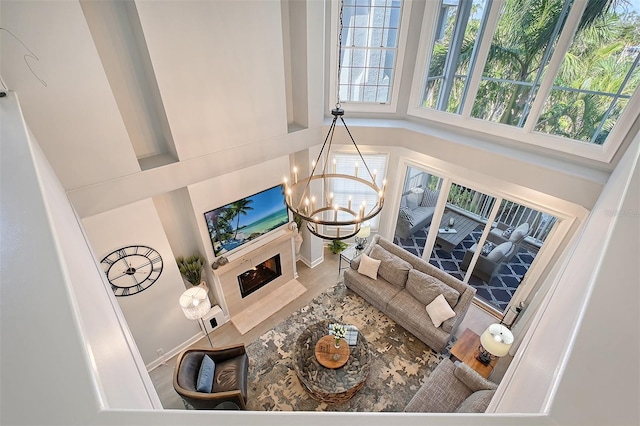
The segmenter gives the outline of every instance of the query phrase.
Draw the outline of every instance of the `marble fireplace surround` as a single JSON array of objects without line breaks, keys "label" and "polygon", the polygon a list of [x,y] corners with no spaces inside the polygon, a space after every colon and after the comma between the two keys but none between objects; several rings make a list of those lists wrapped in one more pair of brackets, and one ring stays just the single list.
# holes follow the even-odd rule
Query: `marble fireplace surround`
[{"label": "marble fireplace surround", "polygon": [[[229,256],[229,263],[214,270],[213,273],[221,288],[230,319],[233,321],[239,317],[269,315],[280,309],[291,301],[281,295],[286,292],[286,287],[292,283],[297,283],[296,278],[293,232],[287,229],[283,229],[271,240],[255,248],[251,247],[234,257]],[[238,279],[239,275],[277,254],[280,254],[281,270],[282,275],[242,299]]]}]

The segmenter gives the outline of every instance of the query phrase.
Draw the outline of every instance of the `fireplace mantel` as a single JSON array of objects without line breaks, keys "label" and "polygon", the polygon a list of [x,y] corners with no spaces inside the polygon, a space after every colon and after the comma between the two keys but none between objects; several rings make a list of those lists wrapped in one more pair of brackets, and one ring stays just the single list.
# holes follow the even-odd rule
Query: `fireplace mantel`
[{"label": "fireplace mantel", "polygon": [[[229,256],[227,264],[220,266],[216,269],[212,269],[214,276],[222,290],[224,300],[230,319],[248,309],[254,310],[264,303],[273,303],[273,301],[265,302],[265,297],[295,279],[295,250],[293,241],[294,233],[288,229],[282,229],[273,236],[271,240],[259,245],[255,244],[242,251]],[[277,254],[280,254],[281,270],[282,275],[273,280],[266,285],[243,298],[239,287],[238,276],[243,273]]]}]

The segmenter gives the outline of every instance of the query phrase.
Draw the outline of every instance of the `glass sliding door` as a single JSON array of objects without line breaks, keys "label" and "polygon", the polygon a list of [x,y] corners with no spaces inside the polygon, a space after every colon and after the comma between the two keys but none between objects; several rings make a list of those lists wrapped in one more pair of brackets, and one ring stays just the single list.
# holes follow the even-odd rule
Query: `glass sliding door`
[{"label": "glass sliding door", "polygon": [[418,257],[422,257],[427,239],[427,233],[433,217],[443,179],[437,176],[416,168],[408,167],[405,179],[400,206],[398,214],[394,237],[394,243]]},{"label": "glass sliding door", "polygon": [[538,253],[554,225],[557,219],[550,215],[508,200],[501,200],[495,219],[491,224],[491,228],[486,238],[482,243],[479,254],[474,256],[480,246],[476,244],[466,250],[461,267],[465,272],[469,284],[477,289],[476,298],[480,300],[500,314],[504,314],[525,276],[531,267]]},{"label": "glass sliding door", "polygon": [[464,280],[466,272],[463,268],[463,262],[470,249],[479,242],[488,220],[492,209],[496,201],[494,197],[456,183],[452,183],[449,188],[446,205],[438,226],[433,228],[432,232],[437,233],[434,246],[429,260],[431,264],[460,280]]},{"label": "glass sliding door", "polygon": [[[476,298],[499,318],[505,314],[515,295],[519,301],[527,297],[523,292],[516,295],[525,276],[530,269],[557,221],[556,217],[510,200],[491,195],[413,167],[408,166],[395,230],[394,243],[417,256],[426,259],[434,266],[477,289]],[[439,195],[446,190],[446,200]],[[444,205],[437,204],[440,197]]]}]

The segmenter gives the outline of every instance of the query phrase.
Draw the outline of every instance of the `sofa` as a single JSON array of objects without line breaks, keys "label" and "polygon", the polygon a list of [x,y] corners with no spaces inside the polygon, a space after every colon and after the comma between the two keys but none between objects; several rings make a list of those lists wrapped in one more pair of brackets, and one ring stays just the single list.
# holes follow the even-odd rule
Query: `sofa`
[{"label": "sofa", "polygon": [[[361,255],[354,259],[344,273],[345,285],[437,352],[442,352],[453,334],[466,314],[476,292],[474,288],[438,269],[422,259],[397,246],[379,235],[375,235],[371,242]],[[375,272],[370,271],[372,263],[378,265]]]},{"label": "sofa", "polygon": [[461,413],[481,413],[485,412],[497,389],[497,384],[484,378],[467,365],[459,361],[455,363],[446,357],[440,362],[405,408],[405,412]]},{"label": "sofa", "polygon": [[430,225],[437,201],[439,193],[439,191],[422,190],[422,188],[418,188],[402,196],[396,226],[395,235],[400,238],[405,239],[410,237],[416,232]]}]

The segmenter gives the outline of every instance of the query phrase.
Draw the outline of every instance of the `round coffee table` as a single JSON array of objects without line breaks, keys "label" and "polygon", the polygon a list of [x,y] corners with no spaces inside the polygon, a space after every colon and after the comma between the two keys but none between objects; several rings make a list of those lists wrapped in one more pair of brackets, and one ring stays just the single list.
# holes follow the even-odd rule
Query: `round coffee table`
[{"label": "round coffee table", "polygon": [[[330,403],[339,403],[347,401],[355,395],[364,385],[370,369],[370,356],[366,339],[359,333],[356,345],[348,347],[350,352],[344,366],[328,368],[323,366],[316,357],[316,347],[321,339],[328,335],[328,324],[340,322],[333,319],[319,322],[310,326],[298,336],[293,355],[293,367],[300,382],[313,398],[320,401]],[[347,345],[344,340],[341,345]]]}]

